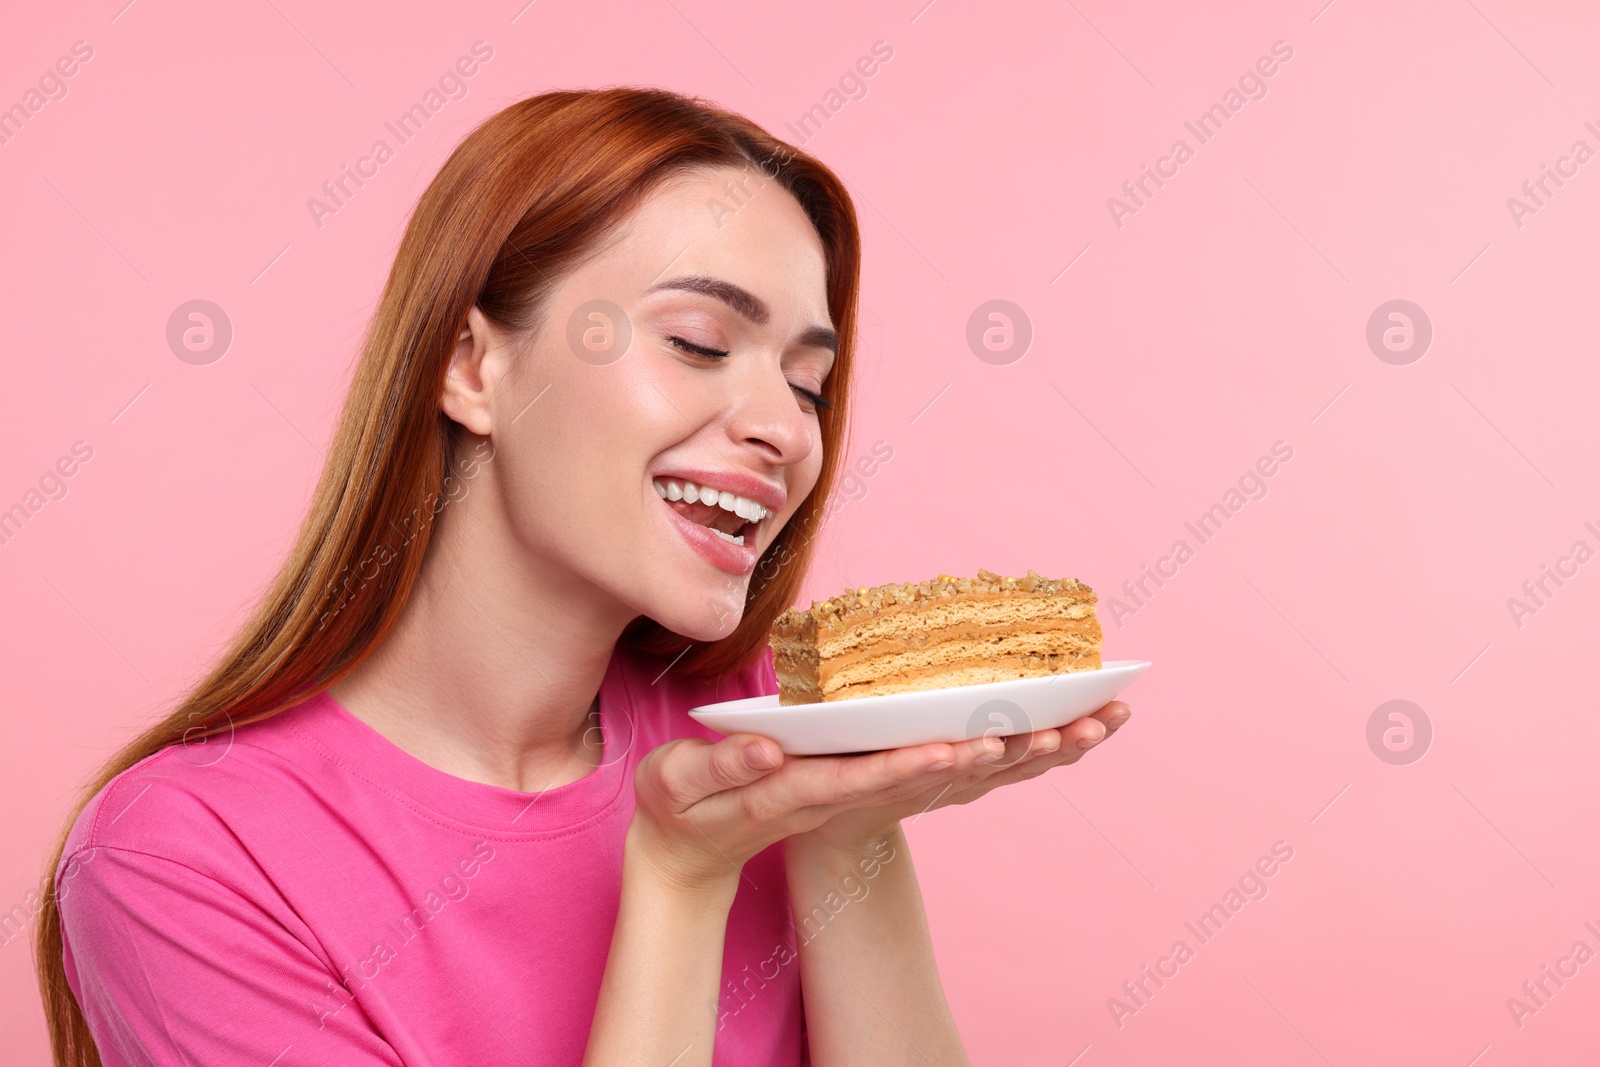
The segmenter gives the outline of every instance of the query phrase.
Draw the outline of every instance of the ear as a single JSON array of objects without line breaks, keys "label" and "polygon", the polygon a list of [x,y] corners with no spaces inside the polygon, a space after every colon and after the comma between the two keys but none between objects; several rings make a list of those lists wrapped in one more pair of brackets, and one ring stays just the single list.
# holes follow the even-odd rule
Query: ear
[{"label": "ear", "polygon": [[493,397],[507,368],[506,359],[508,353],[505,336],[490,322],[477,306],[472,306],[453,349],[440,401],[440,410],[469,431],[480,436],[489,436],[493,428]]}]

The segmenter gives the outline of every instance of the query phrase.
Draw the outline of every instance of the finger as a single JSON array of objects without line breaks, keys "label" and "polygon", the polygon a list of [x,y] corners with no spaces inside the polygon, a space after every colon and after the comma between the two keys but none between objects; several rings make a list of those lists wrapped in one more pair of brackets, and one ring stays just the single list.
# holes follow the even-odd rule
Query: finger
[{"label": "finger", "polygon": [[[944,798],[944,803],[953,804],[968,803],[998,788],[1039,777],[1052,767],[1061,765],[1061,761],[1051,757],[1028,760],[1003,769],[989,776],[965,786]],[[1066,758],[1065,762],[1074,762],[1083,754],[1080,752]]]},{"label": "finger", "polygon": [[[950,769],[924,775],[882,793],[878,802],[887,805],[910,799],[917,802],[917,811],[922,812],[956,803],[965,803],[999,785],[1034,777],[1059,764],[1056,754],[1061,746],[1061,732],[1055,728],[1006,738],[990,737],[988,749],[977,751],[985,742],[984,738],[956,745],[970,758],[956,761]],[[1065,761],[1074,762],[1083,752],[1074,749]],[[1022,767],[1029,768],[1024,772],[1012,771]]]},{"label": "finger", "polygon": [[1109,731],[1113,732],[1131,717],[1131,707],[1123,701],[1112,701],[1096,711],[1093,716],[1101,721]]},{"label": "finger", "polygon": [[698,738],[686,738],[671,742],[657,750],[656,784],[674,803],[676,810],[680,811],[713,794],[746,786],[770,774],[784,764],[784,755],[775,741],[755,734],[739,733],[730,735],[714,743]]},{"label": "finger", "polygon": [[[976,776],[968,776],[974,784],[1002,785],[1035,777],[1052,768],[1075,763],[1087,752],[1076,743],[1076,721],[1053,731],[1040,731],[1033,735],[1032,746],[1014,758],[1010,756],[990,767],[975,767]],[[968,799],[981,795],[981,791],[970,795]]]},{"label": "finger", "polygon": [[1112,702],[1091,715],[1082,717],[1054,731],[1042,731],[1010,738],[1005,757],[990,764],[978,763],[967,776],[969,782],[946,796],[940,805],[968,803],[996,788],[1037,777],[1055,767],[1076,763],[1091,748],[1107,737],[1131,715],[1131,709],[1119,702]]},{"label": "finger", "polygon": [[980,760],[985,756],[1002,752],[1011,735],[999,734],[992,729],[977,737],[957,744],[957,748],[973,760]]},{"label": "finger", "polygon": [[889,806],[917,798],[925,798],[943,787],[948,790],[949,783],[974,774],[984,774],[1001,765],[1008,748],[1006,739],[994,735],[948,744],[952,751],[949,757],[936,759],[922,772],[879,790],[869,798],[862,798],[861,806]]},{"label": "finger", "polygon": [[1104,721],[1095,714],[1075,720],[1063,729],[1064,745],[1086,750],[1104,739],[1110,733]]},{"label": "finger", "polygon": [[1032,777],[1054,767],[1068,765],[1077,762],[1091,749],[1105,740],[1113,731],[1107,729],[1093,716],[1086,716],[1060,728],[1060,744],[1057,751],[1045,753],[1037,752],[1024,762],[1031,768],[1028,777]]},{"label": "finger", "polygon": [[1112,701],[1090,715],[1074,721],[1069,728],[1071,739],[1068,744],[1076,744],[1079,748],[1087,749],[1102,741],[1127,721],[1131,715],[1131,709],[1124,702]]},{"label": "finger", "polygon": [[[1087,749],[1102,741],[1131,717],[1131,709],[1124,702],[1112,701],[1089,715],[1080,717],[1060,728],[1057,734],[1063,748]],[[1002,757],[991,761],[1005,767],[1045,754],[1039,747],[1048,731],[1037,731],[1028,735],[1014,735],[1007,739],[1006,751]]]},{"label": "finger", "polygon": [[1062,742],[1062,733],[1059,729],[1049,728],[1031,733],[1014,735],[1005,739],[1005,748],[997,757],[978,757],[974,771],[981,774],[990,775],[1035,758],[1058,750]]},{"label": "finger", "polygon": [[820,756],[792,762],[791,772],[782,783],[774,778],[773,787],[785,786],[791,803],[798,807],[848,807],[864,805],[889,792],[904,789],[922,779],[949,777],[971,768],[978,755],[986,751],[1000,749],[1001,745],[980,739],[975,743],[933,743],[853,756]]},{"label": "finger", "polygon": [[1058,730],[1036,732],[1031,750],[1016,759],[1008,758],[989,767],[979,766],[974,768],[974,773],[967,775],[965,783],[947,798],[944,803],[966,803],[998,787],[1038,777],[1053,768],[1074,763],[1085,755],[1085,751],[1071,741],[1071,724]]},{"label": "finger", "polygon": [[953,743],[954,758],[935,762],[923,773],[884,791],[882,795],[887,802],[920,795],[951,782],[967,777],[987,775],[1017,759],[1027,758],[1020,747],[1026,742],[1024,737],[1005,738],[995,734]]},{"label": "finger", "polygon": [[1025,757],[1028,762],[1036,761],[1041,757],[1055,754],[1061,749],[1064,739],[1060,729],[1050,729],[1036,732],[1033,736]]}]

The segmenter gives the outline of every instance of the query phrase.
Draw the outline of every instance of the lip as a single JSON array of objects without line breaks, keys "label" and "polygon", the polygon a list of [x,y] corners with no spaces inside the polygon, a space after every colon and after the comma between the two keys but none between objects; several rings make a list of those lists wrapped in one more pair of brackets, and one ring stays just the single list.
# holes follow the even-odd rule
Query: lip
[{"label": "lip", "polygon": [[[709,528],[684,517],[652,491],[651,495],[657,499],[670,519],[692,548],[715,567],[730,574],[746,575],[753,571],[758,557],[758,548],[752,540],[740,545],[726,541]],[[759,528],[758,524],[751,527],[751,539]]]},{"label": "lip", "polygon": [[781,512],[787,500],[787,492],[781,484],[767,481],[745,472],[732,469],[718,470],[703,468],[675,468],[653,472],[652,479],[669,479],[692,482],[697,486],[710,484],[723,491],[728,491],[759,503],[773,513]]}]

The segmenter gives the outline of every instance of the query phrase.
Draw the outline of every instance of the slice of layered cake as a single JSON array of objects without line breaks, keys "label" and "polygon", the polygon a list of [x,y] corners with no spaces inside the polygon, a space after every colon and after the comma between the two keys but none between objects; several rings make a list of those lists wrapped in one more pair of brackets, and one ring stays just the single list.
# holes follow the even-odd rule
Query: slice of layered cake
[{"label": "slice of layered cake", "polygon": [[1072,578],[1045,579],[1032,570],[1023,578],[1005,577],[980,568],[977,578],[942,576],[930,581],[859,588],[811,605],[805,612],[790,608],[776,619],[770,635],[782,706],[1000,681],[1099,668],[1103,634],[1094,609],[1097,598],[1092,589]]}]

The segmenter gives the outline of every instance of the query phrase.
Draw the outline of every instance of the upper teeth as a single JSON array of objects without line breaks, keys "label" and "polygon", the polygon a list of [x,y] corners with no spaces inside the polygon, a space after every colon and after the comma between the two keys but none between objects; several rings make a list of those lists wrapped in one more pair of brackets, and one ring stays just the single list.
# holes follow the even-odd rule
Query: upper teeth
[{"label": "upper teeth", "polygon": [[653,485],[658,495],[667,500],[683,500],[693,504],[697,502],[717,505],[748,521],[759,522],[770,514],[770,510],[753,500],[707,486],[698,486],[694,483],[686,481],[680,483],[674,480],[653,479]]}]

